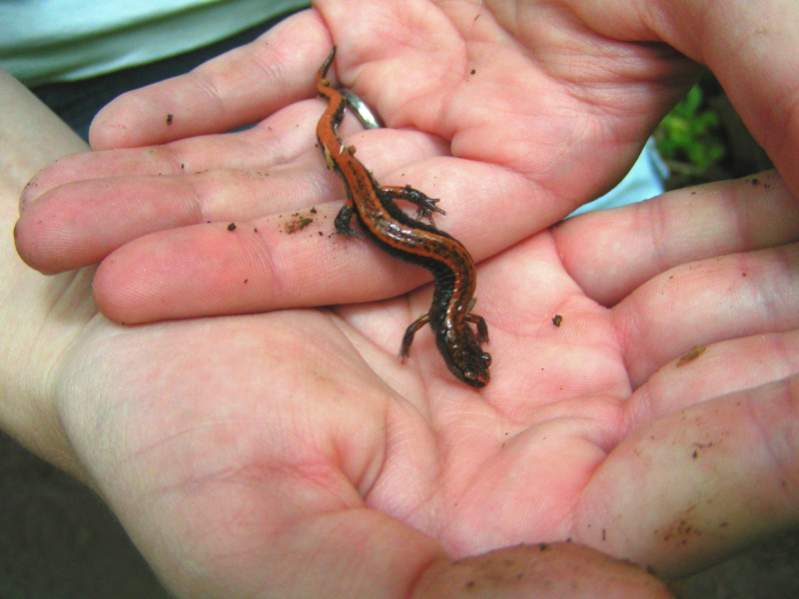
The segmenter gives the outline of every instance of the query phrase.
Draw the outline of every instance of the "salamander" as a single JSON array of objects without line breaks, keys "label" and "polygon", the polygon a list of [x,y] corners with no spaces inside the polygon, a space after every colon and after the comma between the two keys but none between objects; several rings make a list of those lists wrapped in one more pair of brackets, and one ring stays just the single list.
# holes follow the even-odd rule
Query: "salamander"
[{"label": "salamander", "polygon": [[433,212],[445,213],[435,205],[438,201],[409,186],[381,186],[356,155],[354,146],[344,145],[337,131],[348,103],[341,90],[326,77],[336,53],[335,46],[319,69],[316,80],[316,88],[319,95],[327,100],[327,106],[318,123],[316,134],[328,168],[339,173],[346,188],[347,202],[335,219],[336,230],[343,235],[352,235],[351,223],[354,215],[369,238],[388,253],[429,270],[434,278],[434,291],[430,309],[407,327],[401,344],[400,355],[403,359],[408,356],[415,333],[428,323],[434,332],[437,346],[449,370],[460,380],[474,387],[484,387],[489,381],[490,355],[482,350],[481,344],[488,341],[488,329],[484,318],[471,312],[475,302],[476,274],[473,259],[463,244],[435,226],[410,217],[394,201],[404,200],[416,205],[420,216],[429,218]]}]

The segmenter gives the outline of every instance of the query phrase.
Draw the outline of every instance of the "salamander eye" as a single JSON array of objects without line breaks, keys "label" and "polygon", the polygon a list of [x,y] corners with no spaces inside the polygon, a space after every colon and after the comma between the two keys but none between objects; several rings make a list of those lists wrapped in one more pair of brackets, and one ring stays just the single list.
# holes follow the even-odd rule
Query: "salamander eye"
[{"label": "salamander eye", "polygon": [[483,352],[480,357],[483,363],[486,368],[491,364],[492,359],[490,354]]}]

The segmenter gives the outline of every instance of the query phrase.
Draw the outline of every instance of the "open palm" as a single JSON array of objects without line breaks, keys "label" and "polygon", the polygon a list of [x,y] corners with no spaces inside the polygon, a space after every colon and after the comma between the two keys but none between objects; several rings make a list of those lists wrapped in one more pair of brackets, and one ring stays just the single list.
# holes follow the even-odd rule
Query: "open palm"
[{"label": "open palm", "polygon": [[[354,597],[391,571],[401,591],[439,554],[468,555],[514,543],[571,539],[672,573],[718,555],[765,527],[762,514],[779,504],[780,472],[796,468],[790,386],[760,387],[795,372],[795,277],[784,265],[794,259],[797,214],[780,179],[772,175],[667,197],[639,207],[576,219],[549,231],[544,229],[610,185],[629,164],[653,123],[681,90],[692,65],[663,48],[608,41],[555,10],[510,37],[497,6],[492,15],[468,3],[358,3],[322,2],[251,45],[193,73],[123,98],[97,118],[92,142],[109,151],[66,158],[42,173],[27,189],[16,241],[25,260],[50,273],[102,261],[93,287],[100,310],[122,323],[263,311],[268,313],[121,327],[89,313],[53,369],[55,397],[67,435],[90,476],[164,577],[183,590],[290,588],[311,569],[306,597],[346,586]],[[492,383],[479,393],[451,378],[427,333],[421,333],[405,366],[395,356],[404,326],[428,308],[429,288],[386,301],[417,286],[425,276],[358,241],[329,238],[340,183],[325,171],[311,134],[321,106],[309,97],[314,71],[328,50],[328,27],[339,47],[338,77],[376,107],[391,129],[352,133],[351,144],[383,183],[408,183],[441,200],[449,215],[437,222],[484,260],[479,269],[478,309],[491,326]],[[767,197],[772,209],[763,217],[747,211],[748,202]],[[294,211],[314,222],[293,234],[286,233]],[[84,279],[65,295],[85,304],[89,290]],[[251,130],[212,135],[271,114]],[[589,63],[577,60],[601,42],[602,58]],[[769,509],[743,517],[742,507],[755,501]],[[718,476],[696,484],[709,469]],[[754,294],[768,282],[770,295]]]},{"label": "open palm", "polygon": [[[483,264],[480,274],[487,290],[482,308],[492,326],[491,350],[496,357],[495,380],[479,393],[451,378],[428,336],[420,338],[411,363],[402,367],[395,356],[396,343],[408,316],[407,301],[396,300],[323,310],[282,310],[259,315],[209,318],[125,328],[91,317],[54,368],[57,406],[69,438],[90,476],[163,577],[183,591],[303,589],[300,595],[366,595],[378,579],[396,594],[442,551],[458,557],[518,543],[570,538],[672,573],[731,549],[754,532],[785,520],[741,510],[754,501],[779,506],[781,473],[795,469],[795,425],[785,386],[742,391],[791,374],[796,368],[795,333],[795,299],[776,304],[752,299],[753,291],[768,278],[775,297],[795,298],[796,276],[781,269],[793,246],[688,262],[658,274],[607,310],[596,302],[590,278],[567,273],[564,266],[582,250],[599,257],[608,232],[625,242],[628,257],[613,260],[634,269],[655,269],[646,241],[627,228],[630,218],[640,225],[654,214],[691,215],[688,193],[659,199],[650,206],[579,218],[550,233],[543,233]],[[770,192],[791,218],[794,237],[797,216],[789,195]],[[586,260],[581,268],[610,272],[605,258]],[[708,349],[673,360],[694,343]],[[425,290],[411,295],[410,305],[424,306]],[[714,189],[702,205],[704,210],[723,194]],[[742,210],[751,184],[739,182]],[[699,485],[696,478],[709,469],[717,474]],[[715,241],[730,243],[729,229]],[[610,274],[602,281],[627,285]],[[681,245],[679,251],[706,252]]]}]

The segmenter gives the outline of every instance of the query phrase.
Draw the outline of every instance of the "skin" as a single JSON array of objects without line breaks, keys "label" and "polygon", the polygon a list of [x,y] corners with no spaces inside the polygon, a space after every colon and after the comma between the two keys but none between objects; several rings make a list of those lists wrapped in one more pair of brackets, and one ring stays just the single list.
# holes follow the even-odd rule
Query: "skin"
[{"label": "skin", "polygon": [[[794,39],[799,19],[795,3],[670,3],[484,2],[486,14],[474,2],[329,2],[190,74],[123,97],[98,116],[91,135],[98,152],[62,159],[41,172],[24,191],[15,242],[24,261],[47,273],[82,267],[47,279],[23,267],[6,244],[3,257],[2,426],[33,450],[87,482],[107,500],[151,564],[174,592],[187,595],[340,596],[437,596],[471,592],[479,574],[489,596],[569,596],[551,582],[583,584],[598,596],[667,596],[654,578],[596,555],[589,548],[649,566],[664,577],[693,571],[756,539],[797,524],[797,420],[799,175],[788,168],[799,150]],[[333,39],[339,48],[338,77],[376,108],[391,129],[352,134],[347,141],[384,184],[409,184],[442,201],[447,229],[480,260],[480,310],[491,328],[492,384],[479,393],[453,380],[421,331],[408,364],[398,364],[395,346],[406,324],[429,303],[429,289],[410,290],[426,276],[356,241],[328,239],[342,189],[313,146],[313,130],[323,105],[312,97],[313,74]],[[659,47],[635,42],[663,40],[713,69],[780,172],[674,192],[646,204],[549,225],[611,184],[628,165],[659,116],[679,95],[696,67]],[[10,229],[15,218],[13,202],[36,169],[77,147],[73,139],[29,133],[40,113],[3,111],[1,129],[18,153],[14,168],[3,169],[3,223]],[[317,227],[292,236],[281,232],[281,213],[318,206]],[[248,311],[258,314],[124,327],[117,324]],[[234,125],[261,119],[253,131],[221,136]],[[570,540],[548,553],[536,543]]]}]

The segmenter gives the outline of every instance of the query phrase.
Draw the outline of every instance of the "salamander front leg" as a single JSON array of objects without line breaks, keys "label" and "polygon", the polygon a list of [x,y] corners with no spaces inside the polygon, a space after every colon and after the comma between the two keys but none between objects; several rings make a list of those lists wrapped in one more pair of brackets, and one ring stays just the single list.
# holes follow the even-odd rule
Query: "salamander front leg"
[{"label": "salamander front leg", "polygon": [[408,326],[403,338],[400,351],[400,358],[403,360],[408,357],[411,345],[416,332],[425,325],[429,323],[429,314],[425,313]]},{"label": "salamander front leg", "polygon": [[355,235],[355,231],[351,228],[351,223],[354,212],[353,204],[347,202],[340,210],[335,219],[335,228],[338,233],[345,236],[351,237]]},{"label": "salamander front leg", "polygon": [[407,201],[417,206],[417,216],[421,218],[428,218],[432,223],[432,213],[436,212],[443,215],[447,213],[436,205],[440,200],[436,198],[430,198],[423,193],[413,188],[409,185],[403,186],[382,186],[379,192],[392,199],[399,199]]},{"label": "salamander front leg", "polygon": [[489,337],[487,325],[484,318],[478,315],[474,314],[469,314],[465,317],[467,321],[475,324],[477,328],[477,333],[478,341],[481,343],[487,342]]}]

